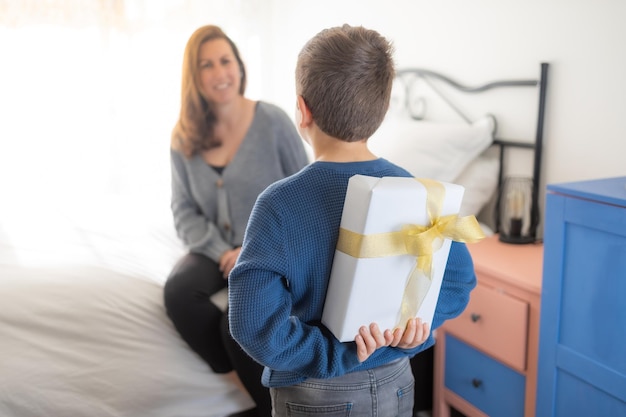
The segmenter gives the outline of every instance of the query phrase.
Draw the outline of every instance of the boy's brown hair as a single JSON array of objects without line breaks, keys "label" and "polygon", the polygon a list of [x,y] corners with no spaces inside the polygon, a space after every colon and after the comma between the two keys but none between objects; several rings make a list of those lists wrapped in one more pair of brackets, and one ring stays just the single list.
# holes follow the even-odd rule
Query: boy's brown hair
[{"label": "boy's brown hair", "polygon": [[351,142],[369,138],[378,128],[382,122],[388,109],[393,81],[395,74],[392,44],[374,30],[346,25],[322,30],[305,45],[299,54],[296,69],[296,93],[301,96],[311,111],[314,122],[324,133],[344,141]]}]

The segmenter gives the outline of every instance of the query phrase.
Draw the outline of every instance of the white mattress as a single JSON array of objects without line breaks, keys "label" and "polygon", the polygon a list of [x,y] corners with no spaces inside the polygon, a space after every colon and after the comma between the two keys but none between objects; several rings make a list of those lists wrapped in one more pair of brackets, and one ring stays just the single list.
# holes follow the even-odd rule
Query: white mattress
[{"label": "white mattress", "polygon": [[81,416],[126,416],[131,417],[186,416],[218,417],[253,407],[251,399],[224,376],[216,375],[181,339],[166,316],[162,303],[162,284],[173,264],[184,251],[173,231],[167,207],[156,210],[152,204],[107,197],[93,200],[71,210],[49,206],[0,207],[0,415],[4,417]]}]

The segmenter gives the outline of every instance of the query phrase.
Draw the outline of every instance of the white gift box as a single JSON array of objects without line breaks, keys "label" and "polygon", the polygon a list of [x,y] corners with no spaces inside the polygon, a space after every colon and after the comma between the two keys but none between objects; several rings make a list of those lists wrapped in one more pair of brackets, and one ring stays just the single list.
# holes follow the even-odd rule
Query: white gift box
[{"label": "white gift box", "polygon": [[[398,327],[407,282],[416,265],[416,257],[410,254],[376,257],[355,257],[336,249],[321,322],[342,342],[353,341],[361,326],[376,322],[382,330]],[[387,177],[379,178],[360,175],[354,175],[349,181],[341,222],[341,228],[365,236],[400,231],[407,225],[427,226],[431,224],[427,208],[427,187],[415,178],[397,177]],[[445,238],[440,248],[433,253],[430,281],[416,315],[430,325],[435,310],[452,240]],[[441,202],[439,217],[457,214],[461,206],[464,190],[460,185],[438,182],[445,190],[445,196]]]}]

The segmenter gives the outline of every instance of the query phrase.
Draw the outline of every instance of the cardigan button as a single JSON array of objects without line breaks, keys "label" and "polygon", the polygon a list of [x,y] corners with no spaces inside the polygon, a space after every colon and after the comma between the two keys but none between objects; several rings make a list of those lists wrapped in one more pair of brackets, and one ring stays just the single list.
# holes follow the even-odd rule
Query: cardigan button
[{"label": "cardigan button", "polygon": [[222,180],[221,178],[216,181],[216,185],[218,188],[222,188],[223,186],[223,178]]},{"label": "cardigan button", "polygon": [[225,231],[230,231],[231,227],[230,223],[224,223],[223,227]]}]

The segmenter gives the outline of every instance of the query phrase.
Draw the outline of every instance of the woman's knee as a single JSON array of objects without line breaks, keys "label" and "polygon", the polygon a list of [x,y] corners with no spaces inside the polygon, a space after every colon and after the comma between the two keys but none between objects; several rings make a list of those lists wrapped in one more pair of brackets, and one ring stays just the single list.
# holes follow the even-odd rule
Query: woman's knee
[{"label": "woman's knee", "polygon": [[219,267],[211,260],[203,255],[190,253],[182,258],[172,270],[164,285],[163,291],[164,303],[166,309],[170,315],[174,312],[182,308],[184,310],[186,305],[208,302],[211,295],[227,285],[219,274]]}]

